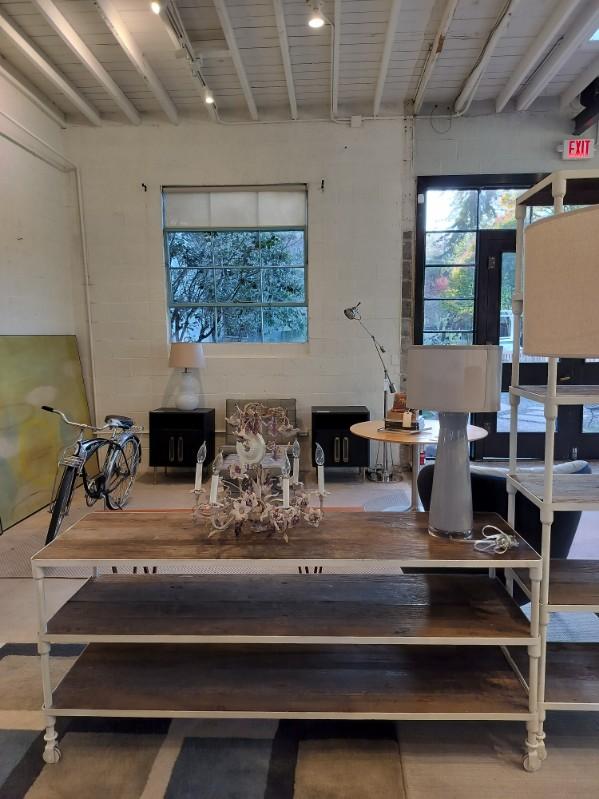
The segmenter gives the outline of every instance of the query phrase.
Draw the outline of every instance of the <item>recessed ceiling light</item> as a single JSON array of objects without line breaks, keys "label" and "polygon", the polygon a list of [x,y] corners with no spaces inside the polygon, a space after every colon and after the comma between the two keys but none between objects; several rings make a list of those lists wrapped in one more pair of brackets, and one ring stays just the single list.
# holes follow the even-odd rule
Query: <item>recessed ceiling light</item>
[{"label": "recessed ceiling light", "polygon": [[150,4],[151,9],[154,14],[159,15],[162,9],[161,3],[156,0],[153,0]]},{"label": "recessed ceiling light", "polygon": [[207,105],[214,105],[215,103],[214,97],[211,91],[208,87],[205,87],[204,94],[204,100]]}]

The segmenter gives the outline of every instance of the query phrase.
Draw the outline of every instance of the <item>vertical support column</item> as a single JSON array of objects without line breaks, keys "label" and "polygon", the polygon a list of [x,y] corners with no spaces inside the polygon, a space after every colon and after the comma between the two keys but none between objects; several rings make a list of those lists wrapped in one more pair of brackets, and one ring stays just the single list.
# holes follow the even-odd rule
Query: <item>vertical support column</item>
[{"label": "vertical support column", "polygon": [[[519,386],[520,344],[522,324],[523,300],[524,241],[524,227],[527,208],[522,205],[516,205],[517,228],[516,237],[516,255],[514,292],[512,298],[513,328],[513,342],[511,386]],[[509,398],[511,411],[510,418],[509,449],[509,475],[515,475],[517,471],[517,447],[518,417],[520,397],[514,395],[510,392]],[[515,524],[515,507],[516,489],[508,483],[507,487],[508,495],[508,522],[513,528]]]},{"label": "vertical support column", "polygon": [[530,633],[535,642],[528,647],[529,665],[529,711],[535,718],[527,723],[527,732],[526,745],[527,753],[524,759],[524,766],[527,771],[535,771],[539,769],[546,756],[545,746],[540,729],[541,722],[539,716],[539,684],[541,647],[539,637],[540,605],[540,589],[542,574],[542,566],[530,570],[531,590],[531,612]]},{"label": "vertical support column", "polygon": [[543,502],[540,511],[540,518],[542,525],[542,574],[540,596],[540,644],[541,648],[539,670],[539,728],[538,733],[539,753],[542,760],[545,756],[545,735],[543,728],[546,712],[544,707],[547,659],[547,629],[549,621],[549,596],[551,528],[554,519],[553,502],[553,477],[555,437],[557,410],[556,396],[557,392],[557,357],[550,357],[548,361],[548,373],[547,390],[544,409],[546,425],[544,461],[545,465]]},{"label": "vertical support column", "polygon": [[564,209],[564,199],[566,192],[567,181],[566,180],[561,172],[555,172],[552,178],[552,195],[554,199],[554,213],[556,214],[563,213]]},{"label": "vertical support column", "polygon": [[36,588],[36,593],[38,616],[38,651],[40,658],[44,706],[43,707],[46,724],[46,731],[44,737],[46,743],[43,754],[44,761],[48,763],[57,763],[60,757],[60,751],[56,745],[57,735],[55,728],[56,718],[49,713],[52,707],[52,688],[50,668],[50,644],[40,639],[47,631],[47,612],[45,596],[44,571],[41,567],[33,566],[33,575]]}]

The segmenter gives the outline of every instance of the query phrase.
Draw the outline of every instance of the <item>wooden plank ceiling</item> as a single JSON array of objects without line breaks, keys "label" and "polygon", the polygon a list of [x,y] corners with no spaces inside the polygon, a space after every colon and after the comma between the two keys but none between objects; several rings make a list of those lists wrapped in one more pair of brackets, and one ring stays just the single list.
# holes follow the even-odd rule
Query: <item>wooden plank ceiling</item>
[{"label": "wooden plank ceiling", "polygon": [[[311,9],[305,0],[168,0],[182,26],[187,49],[169,33],[169,13],[154,14],[148,0],[108,0],[181,117],[194,116],[226,120],[281,119],[293,117],[295,100],[298,118],[330,118],[333,93],[338,99],[338,116],[396,116],[409,112],[446,7],[454,6],[442,47],[425,85],[422,113],[448,112],[480,58],[492,32],[509,4],[504,0],[373,0],[323,0],[321,8],[329,22],[316,31],[306,25]],[[105,121],[129,123],[112,92],[75,50],[66,32],[50,22],[45,2],[56,8],[143,118],[165,119],[165,104],[147,76],[140,72],[105,20],[99,0],[0,0],[0,69],[41,97],[40,101],[64,114],[67,124],[92,124],[7,29],[12,26],[34,45],[38,52]],[[547,26],[548,20],[565,6],[564,0],[513,0],[508,23],[489,55],[472,99],[493,106],[495,100]],[[506,110],[513,108],[519,93],[572,31],[591,23],[599,10],[596,0],[570,0],[572,7],[561,25],[557,24],[539,50],[539,57],[520,78]],[[545,84],[533,103],[553,102],[596,62],[599,76],[599,44],[587,36]],[[217,114],[203,101],[206,87],[213,93]],[[377,82],[383,80],[380,106],[375,102]]]}]

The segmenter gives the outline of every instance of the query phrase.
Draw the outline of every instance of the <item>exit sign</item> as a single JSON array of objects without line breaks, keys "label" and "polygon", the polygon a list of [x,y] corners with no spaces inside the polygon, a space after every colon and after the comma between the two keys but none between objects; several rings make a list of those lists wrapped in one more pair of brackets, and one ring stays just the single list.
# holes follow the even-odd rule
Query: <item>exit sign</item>
[{"label": "exit sign", "polygon": [[563,140],[563,145],[562,156],[563,160],[576,160],[589,159],[594,157],[594,143],[593,139],[587,138],[572,138]]}]

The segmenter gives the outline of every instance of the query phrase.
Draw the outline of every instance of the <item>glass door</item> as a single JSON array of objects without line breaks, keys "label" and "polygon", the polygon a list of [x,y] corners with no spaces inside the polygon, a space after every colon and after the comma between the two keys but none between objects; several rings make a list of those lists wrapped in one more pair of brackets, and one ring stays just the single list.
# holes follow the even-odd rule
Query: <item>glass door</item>
[{"label": "glass door", "polygon": [[[475,323],[475,344],[498,344],[502,346],[502,382],[500,411],[496,414],[473,414],[473,423],[485,427],[489,434],[487,438],[477,443],[474,448],[474,458],[507,458],[509,453],[510,406],[509,393],[514,347],[518,345],[513,336],[512,297],[515,278],[515,230],[480,231],[479,278],[477,288],[477,313]],[[542,459],[544,455],[544,442],[545,422],[543,405],[521,397],[519,408],[518,425],[518,457]],[[523,353],[520,341],[520,385],[545,385],[547,380],[547,359],[539,356],[530,356]],[[569,408],[563,407],[559,410],[556,440],[556,458],[570,458],[570,437],[566,418]],[[572,361],[560,361],[558,365],[558,379],[563,382],[573,380]]]}]

